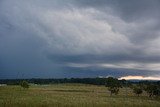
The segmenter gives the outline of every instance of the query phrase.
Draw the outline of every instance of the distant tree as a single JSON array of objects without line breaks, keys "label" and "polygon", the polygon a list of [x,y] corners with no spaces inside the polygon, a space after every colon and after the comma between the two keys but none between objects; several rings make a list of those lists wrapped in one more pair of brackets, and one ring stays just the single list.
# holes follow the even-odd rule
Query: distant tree
[{"label": "distant tree", "polygon": [[143,89],[139,86],[134,86],[133,88],[133,92],[139,96],[139,95],[143,93]]},{"label": "distant tree", "polygon": [[29,87],[29,83],[28,82],[24,80],[25,81],[20,82],[20,86],[24,88],[24,89],[28,89]]},{"label": "distant tree", "polygon": [[119,91],[119,89],[121,86],[121,85],[117,78],[109,77],[106,79],[106,83],[105,86],[109,88],[108,89],[110,92],[111,97],[112,95],[113,94],[117,95]]}]

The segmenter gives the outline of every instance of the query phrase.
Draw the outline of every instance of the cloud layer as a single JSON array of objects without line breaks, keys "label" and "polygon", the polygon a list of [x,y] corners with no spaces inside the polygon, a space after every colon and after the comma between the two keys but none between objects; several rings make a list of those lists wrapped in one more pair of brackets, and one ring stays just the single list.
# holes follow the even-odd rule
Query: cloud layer
[{"label": "cloud layer", "polygon": [[135,1],[127,0],[118,1],[120,0],[82,0],[78,1],[74,0],[66,1],[68,0],[50,0],[46,1],[42,0],[29,0],[25,1],[19,0],[1,0],[0,3],[0,78],[27,78],[42,77],[46,78],[51,77],[93,77],[101,75],[110,75],[118,77],[130,75],[151,76],[160,75],[160,23],[159,19],[160,17],[159,8],[160,2],[157,0],[152,1],[150,0],[133,0]]}]

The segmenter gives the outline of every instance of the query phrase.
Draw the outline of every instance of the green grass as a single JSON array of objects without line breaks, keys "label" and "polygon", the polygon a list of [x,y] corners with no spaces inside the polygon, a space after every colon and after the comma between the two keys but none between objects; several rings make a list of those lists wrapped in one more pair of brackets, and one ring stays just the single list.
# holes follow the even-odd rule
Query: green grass
[{"label": "green grass", "polygon": [[150,99],[145,93],[139,97],[138,97],[132,93],[132,90],[128,89],[127,90],[127,96],[126,93],[126,89],[121,89],[119,95],[111,97],[109,92],[108,92],[106,87],[102,86],[89,85],[77,84],[58,84],[56,85],[51,85],[31,86],[29,89],[25,90],[23,89],[19,86],[1,86],[0,89],[0,107],[160,107],[160,100],[158,99]]}]

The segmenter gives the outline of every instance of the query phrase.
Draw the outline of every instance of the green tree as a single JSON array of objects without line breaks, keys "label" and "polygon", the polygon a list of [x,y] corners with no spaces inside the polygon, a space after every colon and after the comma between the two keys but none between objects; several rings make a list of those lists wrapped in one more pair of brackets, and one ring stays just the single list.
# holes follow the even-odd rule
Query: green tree
[{"label": "green tree", "polygon": [[117,78],[109,77],[106,79],[106,83],[105,86],[109,88],[108,89],[110,92],[111,97],[112,95],[113,94],[117,95],[119,91],[119,89],[121,86],[121,85]]},{"label": "green tree", "polygon": [[24,80],[25,81],[20,82],[20,86],[24,88],[24,89],[28,89],[29,87],[29,83],[28,82]]}]

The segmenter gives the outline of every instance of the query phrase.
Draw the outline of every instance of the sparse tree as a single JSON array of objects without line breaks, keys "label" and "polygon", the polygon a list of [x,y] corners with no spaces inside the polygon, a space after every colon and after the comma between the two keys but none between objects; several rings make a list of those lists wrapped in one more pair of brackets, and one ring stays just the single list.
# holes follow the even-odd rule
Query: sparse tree
[{"label": "sparse tree", "polygon": [[111,97],[112,95],[113,94],[117,95],[119,91],[119,89],[121,86],[121,85],[117,78],[109,77],[106,79],[106,83],[105,86],[109,88],[108,89],[110,92]]}]

